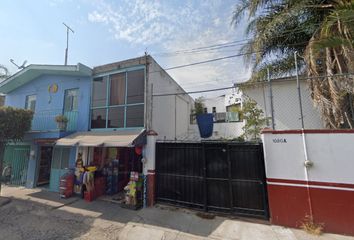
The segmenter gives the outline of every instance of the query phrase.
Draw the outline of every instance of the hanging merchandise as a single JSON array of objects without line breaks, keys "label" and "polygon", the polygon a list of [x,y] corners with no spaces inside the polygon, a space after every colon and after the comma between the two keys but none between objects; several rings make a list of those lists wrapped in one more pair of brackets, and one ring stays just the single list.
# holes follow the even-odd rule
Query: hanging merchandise
[{"label": "hanging merchandise", "polygon": [[117,154],[118,152],[117,148],[108,148],[108,152],[107,155],[108,159],[115,159],[117,158]]},{"label": "hanging merchandise", "polygon": [[76,194],[80,194],[82,193],[82,189],[83,175],[85,171],[84,167],[83,166],[82,154],[80,153],[79,152],[78,157],[76,162],[75,175],[74,187],[74,191]]},{"label": "hanging merchandise", "polygon": [[138,209],[142,207],[143,201],[143,187],[142,189],[143,183],[143,176],[137,172],[131,172],[130,175],[130,180],[126,186],[124,187],[125,193],[125,201],[122,205],[122,207],[133,209],[137,210]]},{"label": "hanging merchandise", "polygon": [[135,147],[135,153],[139,156],[141,156],[142,155],[143,147]]},{"label": "hanging merchandise", "polygon": [[111,195],[118,193],[118,176],[119,164],[119,160],[115,159],[116,160],[112,160],[104,170],[104,171],[106,175],[106,194]]}]

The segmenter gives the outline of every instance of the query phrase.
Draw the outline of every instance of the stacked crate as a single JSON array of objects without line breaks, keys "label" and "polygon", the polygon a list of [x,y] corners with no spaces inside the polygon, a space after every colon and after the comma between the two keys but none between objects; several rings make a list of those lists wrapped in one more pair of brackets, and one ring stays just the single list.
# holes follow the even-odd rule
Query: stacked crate
[{"label": "stacked crate", "polygon": [[72,196],[74,191],[74,175],[70,172],[69,172],[61,176],[60,180],[59,189],[60,197],[63,198],[68,198]]}]

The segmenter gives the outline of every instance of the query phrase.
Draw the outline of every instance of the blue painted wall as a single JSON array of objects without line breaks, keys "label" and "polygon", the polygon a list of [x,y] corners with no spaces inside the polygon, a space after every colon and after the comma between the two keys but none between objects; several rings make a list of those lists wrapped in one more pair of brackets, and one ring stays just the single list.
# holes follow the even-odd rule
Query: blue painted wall
[{"label": "blue painted wall", "polygon": [[[64,92],[68,89],[79,88],[78,115],[78,126],[77,131],[87,131],[89,127],[89,110],[90,106],[91,84],[91,77],[78,77],[45,75],[40,77],[39,77],[7,94],[5,101],[5,105],[20,108],[25,108],[26,96],[35,94],[37,95],[36,104],[36,112],[48,110],[52,110],[63,109],[64,101]],[[53,84],[58,84],[58,89],[57,93],[49,93],[47,87]],[[42,137],[37,135],[36,138]]]},{"label": "blue painted wall", "polygon": [[[64,90],[78,88],[78,118],[77,131],[87,131],[89,128],[89,113],[90,107],[91,85],[92,78],[90,77],[65,76],[49,75],[43,75],[22,86],[7,94],[5,102],[5,106],[10,106],[18,108],[24,108],[26,103],[26,96],[35,94],[37,95],[36,104],[36,112],[58,110],[63,110],[64,104]],[[43,138],[59,138],[72,133],[70,132],[55,132],[49,131],[47,132],[34,132],[26,134],[24,141],[28,144],[35,153],[35,158],[30,159],[28,166],[27,181],[26,186],[30,188],[35,187],[37,179],[40,150],[40,145],[36,144],[33,140]],[[70,156],[69,167],[73,167],[75,164],[76,147],[72,147]],[[57,93],[48,93],[48,87],[53,84],[58,84],[58,89]]]}]

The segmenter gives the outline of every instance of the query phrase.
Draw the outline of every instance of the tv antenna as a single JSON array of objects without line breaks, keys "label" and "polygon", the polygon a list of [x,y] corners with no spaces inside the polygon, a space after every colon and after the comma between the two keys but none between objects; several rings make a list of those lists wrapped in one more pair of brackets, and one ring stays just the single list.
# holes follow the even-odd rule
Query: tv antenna
[{"label": "tv antenna", "polygon": [[27,62],[27,60],[26,60],[21,64],[23,65],[19,65],[15,63],[13,59],[10,59],[10,62],[14,65],[19,69],[24,69]]},{"label": "tv antenna", "polygon": [[63,22],[63,25],[66,27],[67,31],[67,36],[66,41],[67,39],[66,43],[65,58],[65,65],[67,65],[68,56],[68,52],[69,38],[69,29],[73,34],[74,32],[74,30],[68,26],[68,25]]}]

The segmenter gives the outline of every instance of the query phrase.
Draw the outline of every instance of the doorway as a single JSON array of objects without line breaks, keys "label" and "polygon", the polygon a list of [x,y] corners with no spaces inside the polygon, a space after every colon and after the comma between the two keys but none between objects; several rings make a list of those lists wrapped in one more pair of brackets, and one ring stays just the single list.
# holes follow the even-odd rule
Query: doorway
[{"label": "doorway", "polygon": [[41,186],[49,184],[50,179],[51,165],[52,158],[53,148],[52,146],[40,146],[40,152],[39,167],[37,183],[37,186]]}]

